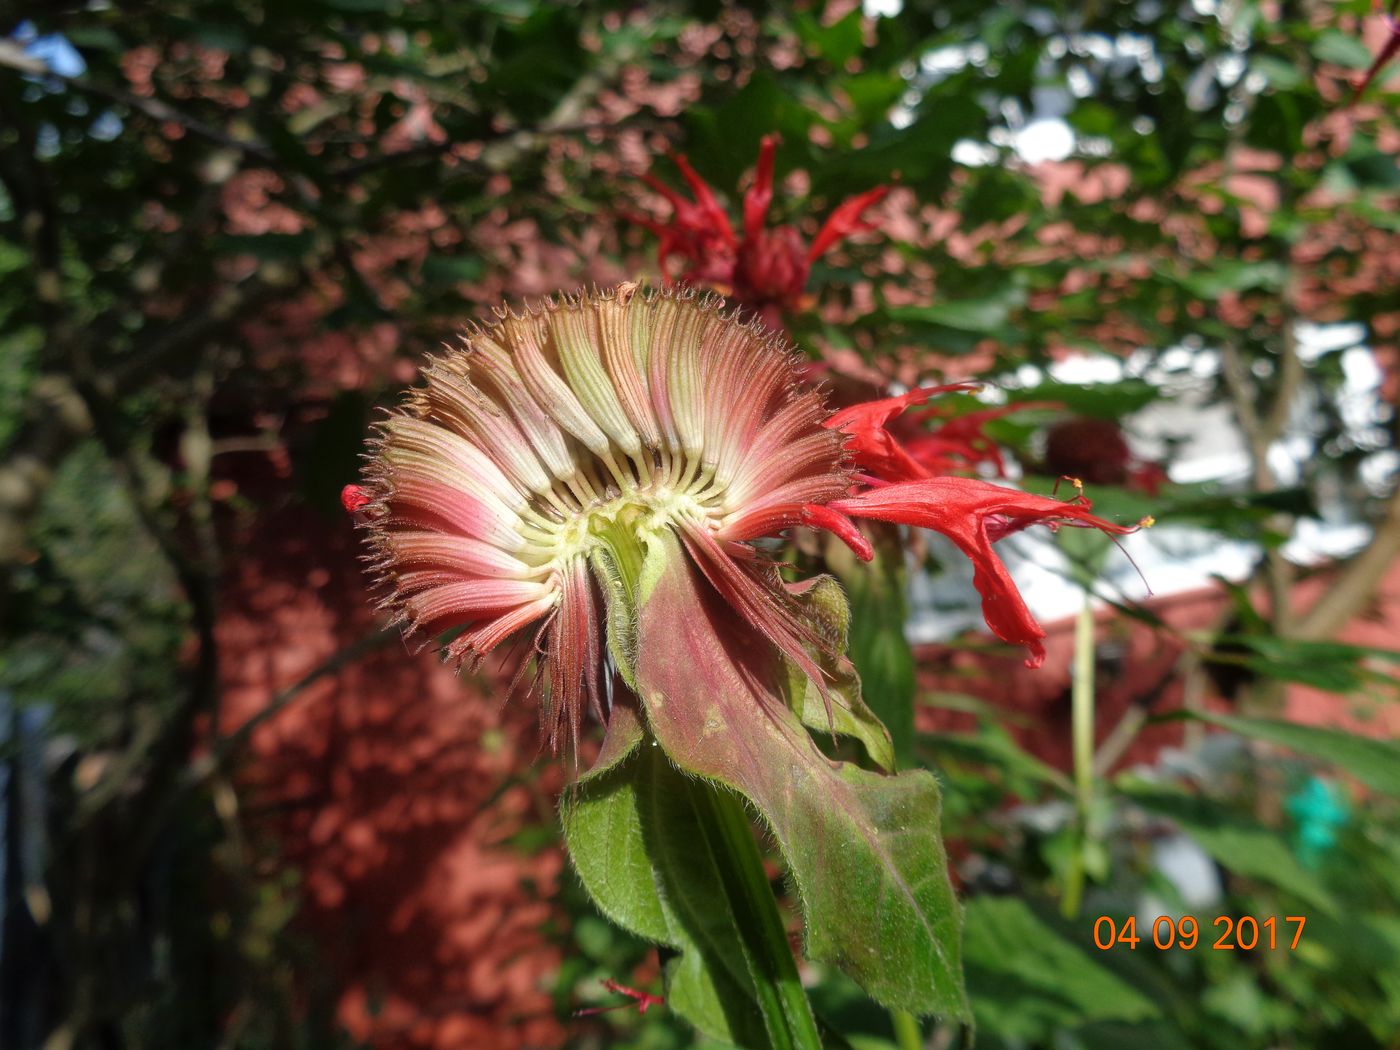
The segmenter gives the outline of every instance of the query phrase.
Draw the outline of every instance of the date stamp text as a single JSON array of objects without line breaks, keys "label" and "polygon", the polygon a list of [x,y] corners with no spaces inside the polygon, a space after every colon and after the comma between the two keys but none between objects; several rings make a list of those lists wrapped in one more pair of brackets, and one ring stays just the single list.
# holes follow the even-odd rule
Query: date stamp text
[{"label": "date stamp text", "polygon": [[1135,951],[1140,944],[1165,951],[1173,948],[1187,951],[1207,946],[1214,950],[1253,950],[1257,948],[1297,950],[1302,937],[1307,917],[1298,915],[1280,917],[1272,916],[1260,919],[1246,915],[1237,917],[1225,915],[1213,917],[1210,931],[1203,931],[1201,921],[1191,914],[1176,918],[1164,915],[1153,920],[1150,932],[1139,935],[1136,918],[1131,915],[1120,923],[1110,916],[1102,915],[1096,919],[1093,930],[1094,945],[1103,952],[1121,946]]}]

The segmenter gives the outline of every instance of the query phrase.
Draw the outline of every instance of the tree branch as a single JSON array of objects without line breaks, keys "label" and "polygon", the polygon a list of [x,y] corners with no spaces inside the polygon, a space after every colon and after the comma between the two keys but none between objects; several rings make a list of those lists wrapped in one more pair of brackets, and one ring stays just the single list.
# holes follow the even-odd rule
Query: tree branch
[{"label": "tree branch", "polygon": [[1327,591],[1294,624],[1290,635],[1301,640],[1316,641],[1329,639],[1346,624],[1370,598],[1394,560],[1400,556],[1400,485],[1387,501],[1384,517],[1377,523],[1372,539],[1363,549],[1342,565]]}]

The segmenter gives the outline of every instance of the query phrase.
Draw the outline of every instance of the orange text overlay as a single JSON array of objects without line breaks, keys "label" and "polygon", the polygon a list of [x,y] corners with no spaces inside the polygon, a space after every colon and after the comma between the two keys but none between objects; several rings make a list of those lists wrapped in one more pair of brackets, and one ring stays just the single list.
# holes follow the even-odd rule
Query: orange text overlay
[{"label": "orange text overlay", "polygon": [[1207,946],[1214,950],[1252,950],[1257,948],[1297,950],[1307,921],[1305,916],[1293,916],[1257,918],[1248,915],[1237,917],[1221,915],[1211,919],[1211,929],[1203,934],[1202,921],[1191,915],[1176,918],[1164,915],[1153,920],[1150,930],[1139,936],[1136,918],[1131,916],[1118,922],[1112,916],[1102,915],[1095,920],[1093,935],[1094,945],[1104,952],[1119,946],[1135,951],[1140,945],[1161,950],[1177,949],[1188,950]]}]

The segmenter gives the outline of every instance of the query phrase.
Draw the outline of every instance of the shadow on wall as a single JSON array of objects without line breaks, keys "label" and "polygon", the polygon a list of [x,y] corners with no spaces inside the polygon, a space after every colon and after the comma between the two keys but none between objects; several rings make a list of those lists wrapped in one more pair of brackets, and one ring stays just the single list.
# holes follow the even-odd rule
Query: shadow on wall
[{"label": "shadow on wall", "polygon": [[[256,830],[272,834],[288,862],[302,873],[302,921],[338,994],[338,1018],[352,1036],[379,1048],[544,1047],[562,1042],[546,981],[559,965],[559,950],[545,935],[564,859],[555,847],[528,852],[511,842],[529,824],[553,825],[558,766],[538,759],[534,711],[487,695],[481,682],[455,677],[430,651],[411,656],[396,639],[316,682],[253,733],[241,796]],[[300,507],[261,513],[228,548],[244,551],[227,582],[218,633],[223,659],[224,731],[234,728],[335,653],[370,636],[378,624],[357,559],[359,545],[350,524]]]}]

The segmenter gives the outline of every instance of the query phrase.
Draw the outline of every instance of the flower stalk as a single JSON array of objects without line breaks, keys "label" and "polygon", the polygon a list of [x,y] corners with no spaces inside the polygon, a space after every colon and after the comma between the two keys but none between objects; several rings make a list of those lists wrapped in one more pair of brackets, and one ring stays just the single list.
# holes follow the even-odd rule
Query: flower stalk
[{"label": "flower stalk", "polygon": [[1071,691],[1071,723],[1076,822],[1074,844],[1070,853],[1061,904],[1061,914],[1070,919],[1077,917],[1081,907],[1085,884],[1094,790],[1095,660],[1095,622],[1090,593],[1086,588],[1083,604],[1076,620]]},{"label": "flower stalk", "polygon": [[710,785],[696,784],[691,796],[713,858],[722,875],[724,891],[742,941],[746,961],[773,1050],[820,1050],[822,1044],[806,993],[802,985],[777,902],[771,890],[746,812],[737,796],[727,790]]}]

